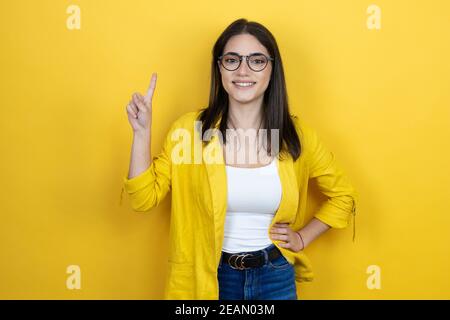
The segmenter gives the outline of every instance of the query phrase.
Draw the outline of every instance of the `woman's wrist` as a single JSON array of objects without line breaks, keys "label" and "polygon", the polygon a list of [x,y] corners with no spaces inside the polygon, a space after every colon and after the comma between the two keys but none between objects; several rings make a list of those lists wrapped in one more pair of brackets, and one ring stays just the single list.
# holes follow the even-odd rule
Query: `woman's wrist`
[{"label": "woman's wrist", "polygon": [[133,135],[135,138],[148,140],[150,139],[151,129],[152,128],[147,128],[149,129],[145,129],[137,130],[133,131]]},{"label": "woman's wrist", "polygon": [[300,229],[299,231],[295,231],[295,232],[298,236],[300,241],[301,247],[302,248],[298,251],[300,251],[304,250],[305,246],[304,238],[300,232]]}]

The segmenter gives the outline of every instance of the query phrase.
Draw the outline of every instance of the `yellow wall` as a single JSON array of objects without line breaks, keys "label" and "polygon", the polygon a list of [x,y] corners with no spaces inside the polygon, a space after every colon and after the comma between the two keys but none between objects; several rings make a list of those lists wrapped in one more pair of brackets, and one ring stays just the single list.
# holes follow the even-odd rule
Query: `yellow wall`
[{"label": "yellow wall", "polygon": [[[144,92],[153,71],[159,72],[153,114],[153,154],[159,152],[164,135],[172,121],[182,114],[205,106],[208,98],[211,48],[221,31],[235,19],[243,17],[263,23],[273,32],[279,44],[284,63],[292,111],[309,122],[333,151],[359,191],[356,243],[351,242],[352,229],[332,230],[307,248],[316,276],[315,282],[300,285],[300,299],[343,299],[450,298],[450,207],[449,203],[450,73],[450,3],[446,1],[356,1],[282,1],[236,2],[236,8],[223,6],[223,1],[107,1],[31,1],[1,1],[0,8],[1,56],[1,147],[0,298],[79,299],[103,298],[144,299],[162,298],[167,250],[170,197],[149,215],[133,213],[125,196],[122,207],[118,203],[123,177],[128,170],[132,133],[124,108],[134,91]],[[66,267],[77,264],[81,269],[81,289],[68,290]],[[66,9],[72,4],[80,6],[81,29],[68,30]],[[367,268],[372,265],[380,266],[382,288],[369,290]],[[381,29],[369,29],[367,9],[373,3],[381,9]],[[316,190],[310,196],[310,215],[317,208],[320,198]]]}]

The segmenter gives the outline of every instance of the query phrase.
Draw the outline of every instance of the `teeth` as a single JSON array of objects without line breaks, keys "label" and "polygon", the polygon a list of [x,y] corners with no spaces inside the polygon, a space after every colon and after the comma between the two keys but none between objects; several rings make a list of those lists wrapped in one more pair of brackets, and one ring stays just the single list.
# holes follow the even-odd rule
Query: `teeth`
[{"label": "teeth", "polygon": [[239,86],[244,86],[242,87],[250,86],[254,84],[254,82],[235,82],[233,83]]}]

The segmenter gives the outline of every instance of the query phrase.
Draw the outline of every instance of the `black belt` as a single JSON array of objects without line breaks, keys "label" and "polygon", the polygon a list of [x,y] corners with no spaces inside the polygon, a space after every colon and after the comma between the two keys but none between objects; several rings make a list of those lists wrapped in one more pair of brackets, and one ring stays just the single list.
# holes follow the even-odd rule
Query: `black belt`
[{"label": "black belt", "polygon": [[[222,251],[222,262],[230,265],[233,269],[237,269],[241,270],[254,267],[260,267],[264,265],[265,259],[263,251],[259,250],[252,253],[229,253]],[[268,257],[269,261],[273,260],[279,257],[281,254],[280,250],[275,246],[268,253]]]}]

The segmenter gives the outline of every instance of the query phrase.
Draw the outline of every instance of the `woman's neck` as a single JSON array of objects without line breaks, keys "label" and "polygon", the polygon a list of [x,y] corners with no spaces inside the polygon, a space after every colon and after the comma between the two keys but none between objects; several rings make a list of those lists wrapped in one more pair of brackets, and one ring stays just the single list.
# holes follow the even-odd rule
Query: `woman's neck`
[{"label": "woman's neck", "polygon": [[260,126],[262,119],[262,109],[261,105],[240,105],[238,106],[234,105],[230,105],[228,112],[228,119],[236,129],[241,129],[245,130],[250,129],[255,129],[257,130]]}]

